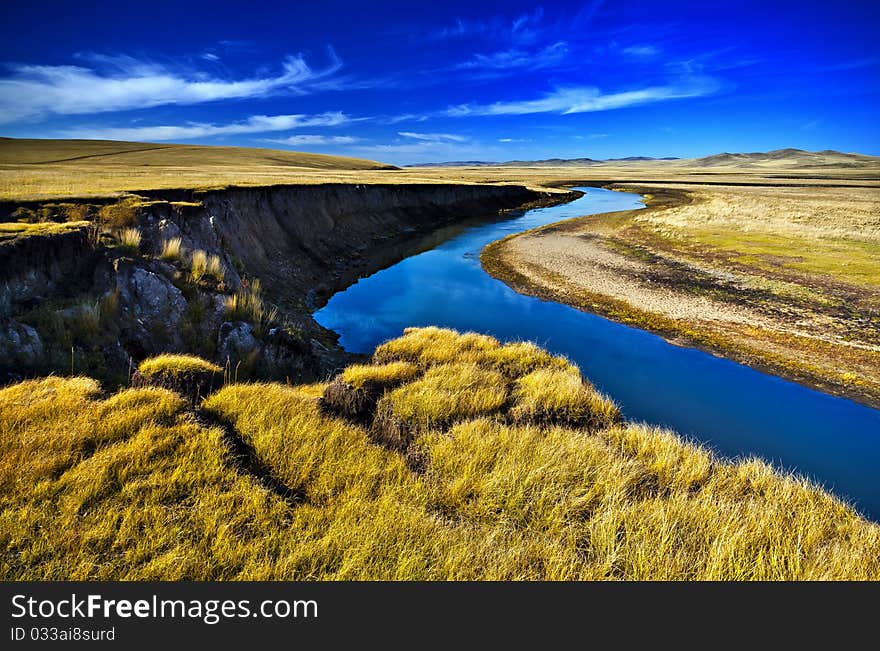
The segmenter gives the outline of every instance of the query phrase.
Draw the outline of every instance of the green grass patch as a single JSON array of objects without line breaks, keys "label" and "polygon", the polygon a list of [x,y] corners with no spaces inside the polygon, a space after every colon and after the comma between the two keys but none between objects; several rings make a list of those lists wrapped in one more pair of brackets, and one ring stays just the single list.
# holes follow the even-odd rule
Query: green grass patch
[{"label": "green grass patch", "polygon": [[747,266],[771,270],[781,268],[811,274],[827,276],[863,286],[880,287],[880,244],[839,238],[800,238],[795,234],[780,235],[755,231],[744,232],[689,228],[684,235],[687,241],[707,246],[731,255],[732,260]]}]

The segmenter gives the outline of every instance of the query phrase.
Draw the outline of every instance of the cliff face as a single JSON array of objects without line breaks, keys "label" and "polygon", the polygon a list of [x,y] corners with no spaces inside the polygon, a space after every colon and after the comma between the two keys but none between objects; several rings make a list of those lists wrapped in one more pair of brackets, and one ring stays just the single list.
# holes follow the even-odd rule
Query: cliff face
[{"label": "cliff face", "polygon": [[88,277],[96,262],[96,255],[85,228],[43,236],[24,236],[0,242],[0,319],[11,316],[14,307],[35,302],[49,296],[62,294],[76,290],[75,281]]},{"label": "cliff face", "polygon": [[[242,362],[251,376],[308,379],[325,375],[347,359],[334,343],[336,338],[313,321],[309,313],[336,291],[406,255],[406,242],[422,234],[463,219],[492,215],[531,202],[550,200],[547,195],[518,186],[410,185],[327,185],[229,189],[199,193],[154,193],[138,208],[135,220],[142,237],[138,254],[88,238],[85,230],[60,236],[24,238],[0,244],[0,369],[9,378],[50,371],[86,370],[118,378],[142,357],[166,351],[193,352],[237,368]],[[213,280],[193,280],[187,261],[159,260],[164,242],[179,237],[186,252],[200,250],[221,260],[221,273]],[[265,303],[277,306],[280,314],[264,323],[231,312],[226,304],[233,294],[252,288],[255,278],[260,280]],[[28,355],[14,354],[22,341],[28,341]]]},{"label": "cliff face", "polygon": [[202,207],[181,212],[154,210],[155,232],[161,237],[181,236],[185,244],[199,243],[199,247],[222,252],[232,268],[245,268],[248,274],[258,277],[277,296],[290,295],[326,297],[350,284],[361,274],[371,273],[389,262],[375,259],[372,254],[382,245],[467,218],[493,214],[536,200],[540,194],[519,186],[397,185],[329,185],[274,188],[236,189],[200,195]]}]

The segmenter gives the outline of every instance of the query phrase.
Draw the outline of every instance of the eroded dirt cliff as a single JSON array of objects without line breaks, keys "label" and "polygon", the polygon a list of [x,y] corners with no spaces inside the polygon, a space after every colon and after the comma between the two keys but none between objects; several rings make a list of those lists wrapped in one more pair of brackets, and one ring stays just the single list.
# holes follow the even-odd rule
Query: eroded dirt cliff
[{"label": "eroded dirt cliff", "polygon": [[[241,377],[308,379],[326,376],[350,358],[336,344],[336,335],[322,328],[311,317],[311,311],[349,283],[407,256],[409,243],[436,229],[464,219],[493,215],[519,206],[558,202],[562,197],[512,185],[324,185],[139,193],[114,213],[101,206],[80,206],[77,214],[90,216],[94,224],[55,235],[19,237],[0,242],[0,379],[10,380],[47,372],[88,372],[123,384],[133,363],[160,352],[190,352],[211,358]],[[37,207],[42,219],[64,219],[50,205]],[[169,241],[180,247],[176,255],[168,249]],[[132,228],[141,240],[132,244]],[[113,215],[111,226],[101,216]]]}]

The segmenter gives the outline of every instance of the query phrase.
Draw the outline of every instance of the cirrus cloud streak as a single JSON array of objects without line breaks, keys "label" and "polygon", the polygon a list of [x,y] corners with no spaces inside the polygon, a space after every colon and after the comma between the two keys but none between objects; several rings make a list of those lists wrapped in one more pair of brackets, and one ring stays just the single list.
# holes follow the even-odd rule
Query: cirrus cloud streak
[{"label": "cirrus cloud streak", "polygon": [[262,97],[278,92],[307,93],[310,85],[321,83],[340,69],[342,64],[330,49],[331,62],[325,69],[313,70],[301,56],[289,56],[284,59],[277,75],[235,79],[222,79],[196,71],[175,71],[163,66],[126,57],[91,57],[96,62],[113,59],[110,69],[100,71],[95,68],[76,65],[9,65],[12,75],[0,78],[0,123],[39,119],[54,115],[78,115],[146,108],[171,104],[188,105],[214,101]]},{"label": "cirrus cloud streak", "polygon": [[332,127],[355,121],[343,113],[337,111],[311,115],[300,114],[267,116],[263,115],[251,116],[245,120],[227,124],[197,123],[193,122],[180,125],[165,125],[134,127],[80,127],[64,131],[63,136],[71,138],[90,138],[116,140],[163,141],[232,135],[260,133],[315,127]]}]

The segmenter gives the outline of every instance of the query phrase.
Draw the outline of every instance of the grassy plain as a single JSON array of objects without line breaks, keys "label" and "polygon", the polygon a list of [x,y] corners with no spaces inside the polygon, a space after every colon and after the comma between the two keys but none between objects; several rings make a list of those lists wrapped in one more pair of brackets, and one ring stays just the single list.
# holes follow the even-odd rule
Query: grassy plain
[{"label": "grassy plain", "polygon": [[[528,344],[501,345],[489,337],[418,328],[379,348],[372,363],[352,370],[337,380],[357,391],[368,381],[384,388],[378,398],[414,434],[405,447],[389,445],[384,421],[372,424],[343,417],[322,399],[328,385],[228,384],[195,408],[172,390],[147,386],[104,396],[96,382],[84,377],[36,379],[0,389],[0,575],[5,579],[723,579],[875,579],[880,577],[880,529],[828,494],[800,478],[781,474],[756,459],[730,464],[667,431],[608,419],[583,425],[580,415],[605,402],[568,362]],[[432,391],[484,396],[467,403],[420,399]],[[156,363],[162,368],[192,365],[167,358]],[[425,403],[433,418],[423,422]]]},{"label": "grassy plain", "polygon": [[304,182],[317,175],[332,173],[337,170],[361,172],[389,167],[384,164],[366,160],[278,150],[89,140],[35,140],[0,138],[0,200],[17,199],[32,200],[116,196],[138,190],[221,187],[229,185],[263,185]]},{"label": "grassy plain", "polygon": [[822,166],[809,165],[800,157],[753,161],[746,166],[725,160],[707,164],[705,160],[613,162],[587,166],[459,167],[418,167],[397,169],[374,161],[277,150],[103,141],[49,140],[25,140],[0,138],[0,201],[44,201],[78,198],[119,197],[142,190],[219,188],[231,186],[261,186],[283,184],[351,183],[509,183],[551,188],[583,182],[639,181],[660,182],[673,180],[693,184],[732,182],[736,183],[834,185],[843,183],[880,187],[880,164],[861,157],[857,165],[846,158],[821,157]]}]

